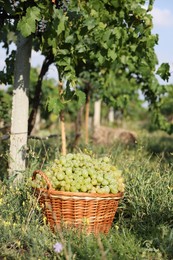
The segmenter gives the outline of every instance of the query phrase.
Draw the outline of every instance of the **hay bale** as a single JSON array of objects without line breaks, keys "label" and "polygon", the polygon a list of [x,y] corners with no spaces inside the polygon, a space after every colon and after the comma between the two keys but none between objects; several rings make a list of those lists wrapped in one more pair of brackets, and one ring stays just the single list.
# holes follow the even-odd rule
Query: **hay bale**
[{"label": "hay bale", "polygon": [[136,144],[136,139],[137,141],[136,135],[135,133],[119,128],[114,129],[114,128],[102,126],[96,126],[93,133],[93,142],[96,144],[106,144],[104,145],[112,144],[116,141],[120,142],[123,144],[128,145],[132,145]]}]

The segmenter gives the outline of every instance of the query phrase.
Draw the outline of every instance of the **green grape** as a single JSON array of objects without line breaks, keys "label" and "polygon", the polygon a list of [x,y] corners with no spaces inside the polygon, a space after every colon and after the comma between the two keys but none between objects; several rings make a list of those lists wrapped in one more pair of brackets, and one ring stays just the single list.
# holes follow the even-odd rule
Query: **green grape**
[{"label": "green grape", "polygon": [[66,168],[65,171],[66,175],[69,175],[69,177],[72,173],[72,168],[68,167],[70,168]]},{"label": "green grape", "polygon": [[120,192],[124,192],[125,188],[125,184],[123,183],[119,184],[118,185],[118,189]]},{"label": "green grape", "polygon": [[47,174],[46,174],[48,178],[51,178],[51,172],[47,172]]},{"label": "green grape", "polygon": [[91,183],[87,183],[89,184],[86,184],[86,187],[89,192],[90,189],[91,191],[93,187]]},{"label": "green grape", "polygon": [[70,153],[69,153],[66,155],[66,159],[71,161],[72,160],[74,159],[74,154]]},{"label": "green grape", "polygon": [[92,178],[88,177],[84,179],[84,183],[88,184],[91,183],[91,179]]},{"label": "green grape", "polygon": [[118,193],[118,186],[114,185],[110,185],[110,189],[111,193],[115,194]]},{"label": "green grape", "polygon": [[83,169],[82,171],[82,175],[85,179],[86,178],[88,177],[88,173],[86,169]]},{"label": "green grape", "polygon": [[98,184],[97,179],[92,179],[91,183],[92,183],[93,186],[96,186]]},{"label": "green grape", "polygon": [[107,180],[109,184],[109,186],[114,185],[117,183],[115,179],[114,178],[110,178]]},{"label": "green grape", "polygon": [[98,194],[102,194],[105,193],[103,188],[99,187],[101,188],[97,188],[97,192]]},{"label": "green grape", "polygon": [[82,173],[81,168],[77,167],[76,169],[75,167],[73,172],[79,176],[83,174]]},{"label": "green grape", "polygon": [[103,179],[103,175],[99,174],[97,177],[97,181],[100,183],[102,183]]},{"label": "green grape", "polygon": [[104,179],[109,181],[109,183],[112,179],[112,176],[110,174],[106,173],[105,175],[104,173]]},{"label": "green grape", "polygon": [[114,176],[117,177],[121,177],[122,173],[121,171],[117,169],[117,170],[113,172]]},{"label": "green grape", "polygon": [[93,188],[89,191],[92,193],[97,193],[97,191],[96,187],[91,187]]},{"label": "green grape", "polygon": [[59,181],[60,180],[63,180],[65,177],[66,176],[62,173],[58,173],[57,177]]},{"label": "green grape", "polygon": [[88,175],[92,178],[96,177],[95,176],[95,174],[91,167],[87,169],[88,171]]},{"label": "green grape", "polygon": [[70,186],[70,191],[73,192],[78,192],[78,189],[74,186]]},{"label": "green grape", "polygon": [[65,191],[70,191],[70,184],[66,184],[64,187]]},{"label": "green grape", "polygon": [[61,182],[57,180],[53,182],[53,186],[58,187],[59,187],[60,184],[61,186]]},{"label": "green grape", "polygon": [[51,170],[52,170],[53,174],[54,173],[57,171],[56,166],[53,166]]},{"label": "green grape", "polygon": [[110,193],[110,189],[109,186],[104,186],[103,190],[104,188],[104,193],[109,194]]},{"label": "green grape", "polygon": [[64,180],[60,181],[60,183],[61,187],[65,187],[66,186],[66,182],[67,181]]},{"label": "green grape", "polygon": [[67,184],[70,184],[72,180],[71,176],[69,176],[65,175],[64,179]]},{"label": "green grape", "polygon": [[77,182],[76,184],[75,182],[75,186],[77,190],[80,190],[81,186],[81,184]]},{"label": "green grape", "polygon": [[[122,172],[115,166],[111,164],[109,157],[97,158],[93,157],[88,154],[78,153],[74,154],[70,153],[65,156],[60,156],[60,159],[55,159],[53,163],[49,165],[46,169],[47,175],[51,182],[53,187],[57,190],[62,190],[74,192],[80,191],[81,192],[92,192],[101,194],[102,193],[113,193],[115,194],[119,191],[124,191],[124,180],[122,177]],[[39,177],[36,183],[37,186],[46,186],[46,182],[42,180],[42,177]]]},{"label": "green grape", "polygon": [[72,186],[76,186],[76,181],[75,180],[71,180],[73,181],[69,184]]},{"label": "green grape", "polygon": [[87,192],[87,187],[83,185],[82,187],[81,185],[81,191],[83,192]]},{"label": "green grape", "polygon": [[104,178],[101,184],[104,186],[107,186],[109,183],[109,181],[105,179]]},{"label": "green grape", "polygon": [[81,185],[82,184],[84,180],[81,176],[77,176],[75,179],[75,181]]},{"label": "green grape", "polygon": [[66,164],[66,160],[63,156],[59,158],[61,159],[59,161],[61,165],[65,166]]},{"label": "green grape", "polygon": [[75,160],[73,162],[73,168],[77,168],[79,166],[79,162]]},{"label": "green grape", "polygon": [[52,177],[52,181],[54,184],[57,180],[56,176],[54,174]]}]

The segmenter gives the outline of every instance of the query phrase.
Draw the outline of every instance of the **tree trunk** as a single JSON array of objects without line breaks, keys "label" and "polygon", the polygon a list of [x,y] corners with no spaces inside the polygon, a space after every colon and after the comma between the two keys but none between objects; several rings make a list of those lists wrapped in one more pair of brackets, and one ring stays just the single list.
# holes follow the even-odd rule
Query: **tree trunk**
[{"label": "tree trunk", "polygon": [[32,110],[29,117],[28,122],[28,135],[30,135],[34,127],[34,126],[36,119],[37,113],[40,103],[41,96],[42,90],[42,84],[43,78],[47,72],[49,68],[49,66],[53,63],[54,59],[52,52],[50,52],[49,56],[45,58],[44,62],[43,62],[39,77],[37,83],[35,87],[35,92],[34,97]]},{"label": "tree trunk", "polygon": [[112,106],[109,110],[108,119],[110,124],[114,123],[114,109]]},{"label": "tree trunk", "polygon": [[95,101],[94,106],[94,128],[100,126],[101,111],[101,100],[97,100],[99,101]]},{"label": "tree trunk", "polygon": [[86,97],[85,112],[85,144],[88,144],[89,136],[89,114],[90,100],[90,93],[87,93]]},{"label": "tree trunk", "polygon": [[61,129],[61,133],[62,145],[62,149],[61,151],[62,155],[66,155],[67,151],[66,153],[66,135],[65,126],[64,111],[61,111],[60,114]]},{"label": "tree trunk", "polygon": [[[40,130],[41,120],[41,112],[39,108],[38,108],[35,120],[35,123],[31,133],[33,135],[37,134]],[[28,128],[29,130],[29,125]],[[29,136],[29,133],[28,134]]]},{"label": "tree trunk", "polygon": [[82,132],[81,134],[82,124],[82,119],[84,108],[84,106],[82,106],[77,113],[77,117],[75,123],[75,137],[74,141],[72,145],[72,151],[78,144],[80,139]]},{"label": "tree trunk", "polygon": [[91,87],[92,87],[90,83],[91,82],[85,81],[85,87],[84,91],[86,96],[85,111],[85,144],[88,144],[89,134],[89,115],[90,103]]},{"label": "tree trunk", "polygon": [[12,105],[11,127],[10,144],[10,148],[9,171],[9,176],[16,176],[16,181],[20,181],[22,177],[22,173],[25,169],[26,165],[25,164],[27,144],[28,119],[29,103],[28,93],[29,91],[30,62],[32,44],[32,40],[31,36],[25,39],[20,33],[18,37],[16,57],[15,63],[14,76],[14,85]]},{"label": "tree trunk", "polygon": [[[60,112],[60,118],[61,136],[62,144],[61,151],[62,155],[66,155],[67,151],[66,150],[66,136],[65,123],[65,119],[64,112],[62,109]],[[63,92],[63,83],[59,81],[58,88],[58,89],[60,96]]]}]

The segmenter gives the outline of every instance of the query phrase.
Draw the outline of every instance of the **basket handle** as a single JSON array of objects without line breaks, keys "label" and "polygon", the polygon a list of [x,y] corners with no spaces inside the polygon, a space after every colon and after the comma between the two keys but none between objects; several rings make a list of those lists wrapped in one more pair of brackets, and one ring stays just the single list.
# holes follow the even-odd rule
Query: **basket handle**
[{"label": "basket handle", "polygon": [[47,189],[52,189],[52,185],[48,178],[45,174],[45,173],[40,170],[35,170],[33,173],[32,180],[35,180],[36,179],[36,175],[39,174],[41,175],[46,182],[47,184]]}]

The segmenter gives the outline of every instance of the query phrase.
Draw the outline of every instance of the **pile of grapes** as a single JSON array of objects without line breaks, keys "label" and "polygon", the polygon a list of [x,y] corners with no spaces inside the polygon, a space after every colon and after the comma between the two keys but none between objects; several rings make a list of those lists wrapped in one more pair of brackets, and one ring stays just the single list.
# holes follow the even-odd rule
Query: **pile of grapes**
[{"label": "pile of grapes", "polygon": [[[115,194],[118,192],[124,192],[124,182],[121,171],[111,164],[109,158],[105,157],[97,159],[87,154],[80,153],[74,154],[69,154],[62,156],[58,159],[54,159],[56,160],[48,167],[44,171],[51,183],[53,188],[56,190],[71,192],[84,192],[91,193],[108,194],[110,193]],[[35,181],[35,185],[42,187],[46,184],[44,180],[38,173]]]}]

